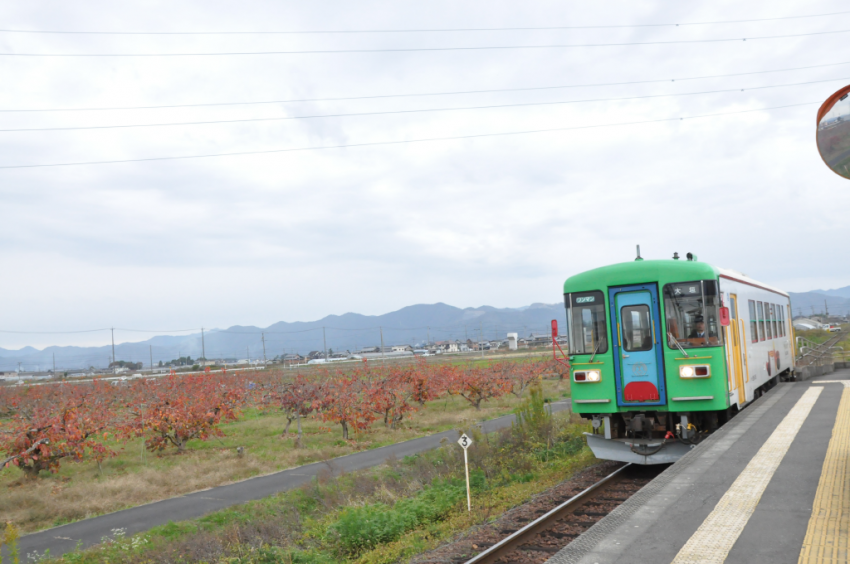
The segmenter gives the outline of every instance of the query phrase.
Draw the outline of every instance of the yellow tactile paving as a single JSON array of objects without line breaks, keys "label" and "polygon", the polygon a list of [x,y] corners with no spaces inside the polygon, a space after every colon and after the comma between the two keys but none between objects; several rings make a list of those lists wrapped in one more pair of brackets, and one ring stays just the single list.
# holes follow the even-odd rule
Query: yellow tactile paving
[{"label": "yellow tactile paving", "polygon": [[673,564],[723,563],[754,511],[764,491],[823,389],[814,387],[806,391],[723,496],[714,509],[673,560]]},{"label": "yellow tactile paving", "polygon": [[848,535],[850,531],[850,381],[821,381],[814,384],[842,383],[845,388],[842,395],[813,505],[811,516],[798,562],[802,564],[833,564],[848,562]]}]

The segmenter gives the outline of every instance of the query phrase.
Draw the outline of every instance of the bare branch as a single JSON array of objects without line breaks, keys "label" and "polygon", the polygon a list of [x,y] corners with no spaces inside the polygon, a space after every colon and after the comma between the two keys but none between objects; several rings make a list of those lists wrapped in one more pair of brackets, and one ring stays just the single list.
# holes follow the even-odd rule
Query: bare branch
[{"label": "bare branch", "polygon": [[16,459],[27,455],[33,452],[38,449],[41,444],[46,444],[49,442],[47,438],[43,438],[35,442],[32,446],[22,453],[12,456],[1,462],[0,463],[0,468],[4,468],[10,463]]}]

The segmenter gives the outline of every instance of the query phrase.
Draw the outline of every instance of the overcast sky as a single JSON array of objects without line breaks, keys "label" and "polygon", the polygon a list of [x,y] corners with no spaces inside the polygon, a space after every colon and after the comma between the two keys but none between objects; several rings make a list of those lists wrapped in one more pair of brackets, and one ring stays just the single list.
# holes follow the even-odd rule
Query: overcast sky
[{"label": "overcast sky", "polygon": [[[850,285],[850,264],[846,260],[850,184],[824,167],[814,144],[817,104],[850,80],[849,32],[764,40],[757,37],[850,30],[850,15],[675,27],[510,31],[277,35],[55,35],[0,32],[0,53],[204,53],[665,42],[742,38],[748,41],[563,48],[169,57],[0,57],[0,110],[27,110],[245,102],[571,86],[546,90],[141,110],[0,113],[0,129],[71,127],[267,118],[535,103],[531,106],[217,124],[65,131],[0,132],[0,167],[182,156],[386,142],[662,120],[672,121],[505,136],[238,156],[57,167],[0,169],[0,291],[0,330],[64,331],[114,326],[157,330],[310,320],[351,311],[376,315],[417,303],[510,307],[561,300],[562,281],[576,272],[633,258],[638,243],[645,258],[669,258],[676,250],[794,292]],[[846,1],[744,3],[500,1],[358,2],[186,1],[176,2],[7,2],[0,5],[0,27],[8,29],[86,31],[293,31],[633,25],[772,18],[846,11]],[[104,342],[109,334],[29,335],[1,333],[0,348]],[[815,66],[820,68],[692,80],[688,78]],[[558,104],[543,103],[641,96],[655,98]],[[681,121],[677,118],[719,113],[728,115]],[[611,87],[600,83],[660,81]]]}]

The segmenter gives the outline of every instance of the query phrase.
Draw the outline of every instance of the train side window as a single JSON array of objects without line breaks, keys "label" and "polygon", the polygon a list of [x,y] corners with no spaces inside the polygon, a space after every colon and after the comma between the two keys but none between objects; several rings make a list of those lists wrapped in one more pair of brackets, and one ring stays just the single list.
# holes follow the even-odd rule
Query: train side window
[{"label": "train side window", "polygon": [[784,337],[786,336],[785,312],[784,305],[779,305],[780,315],[779,313],[780,321],[781,336]]},{"label": "train side window", "polygon": [[770,311],[773,328],[773,332],[774,338],[778,338],[780,335],[778,329],[778,306],[774,304],[770,304]]},{"label": "train side window", "polygon": [[764,311],[763,302],[759,301],[757,303],[757,315],[759,331],[759,340],[764,341],[766,337],[765,329],[764,316]]},{"label": "train side window", "polygon": [[608,351],[607,331],[604,296],[601,291],[572,293],[565,296],[567,307],[567,329],[570,346],[570,354],[602,354]]},{"label": "train side window", "polygon": [[754,300],[748,300],[749,310],[750,329],[751,337],[751,342],[756,343],[758,342],[758,330],[757,325],[756,306]]},{"label": "train side window", "polygon": [[772,325],[772,304],[764,303],[766,328],[766,335],[768,340],[773,338]]}]

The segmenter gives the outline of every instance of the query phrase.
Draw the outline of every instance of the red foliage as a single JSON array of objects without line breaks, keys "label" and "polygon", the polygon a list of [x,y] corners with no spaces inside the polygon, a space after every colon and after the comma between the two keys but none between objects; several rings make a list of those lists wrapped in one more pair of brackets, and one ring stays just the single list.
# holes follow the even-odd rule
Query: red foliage
[{"label": "red foliage", "polygon": [[128,391],[130,396],[127,406],[133,416],[126,429],[126,435],[147,436],[146,445],[149,450],[160,451],[172,445],[183,453],[189,440],[195,439],[206,440],[210,437],[223,435],[219,425],[223,422],[236,420],[246,392],[246,382],[239,378],[229,378],[216,374],[200,374],[181,376],[170,375],[160,379],[135,382]]},{"label": "red foliage", "polygon": [[513,384],[510,378],[505,375],[501,363],[486,367],[470,366],[451,366],[448,376],[448,392],[453,395],[461,396],[477,409],[480,409],[481,402],[500,397],[511,391]]},{"label": "red foliage", "polygon": [[384,425],[394,429],[399,425],[406,415],[417,409],[410,403],[420,388],[418,384],[423,374],[414,367],[406,366],[392,366],[374,370],[369,375],[373,377],[365,391],[364,398],[372,412],[383,418]]},{"label": "red foliage", "polygon": [[15,465],[25,472],[28,477],[36,478],[41,470],[57,471],[61,460],[68,458],[77,461],[93,458],[98,461],[115,454],[101,442],[107,436],[106,429],[115,425],[116,417],[114,410],[115,395],[111,386],[102,382],[84,386],[69,384],[28,387],[17,393],[4,393],[4,409],[11,413],[11,423],[0,432],[0,449],[5,455],[0,462],[0,466]]},{"label": "red foliage", "polygon": [[327,379],[321,386],[320,397],[314,402],[314,406],[320,410],[321,418],[325,421],[341,424],[343,439],[349,439],[349,428],[359,431],[367,430],[376,417],[369,404],[365,386],[358,371],[351,375],[339,374],[335,377]]},{"label": "red foliage", "polygon": [[298,445],[301,439],[301,419],[317,412],[321,419],[341,426],[344,439],[348,439],[350,430],[366,431],[375,420],[382,420],[387,427],[396,428],[422,405],[447,393],[460,396],[477,408],[484,402],[511,392],[520,397],[531,381],[553,370],[553,362],[502,362],[483,366],[447,364],[429,364],[420,359],[411,364],[368,365],[332,374],[325,370],[309,376],[288,376],[276,370],[248,375],[217,372],[194,375],[174,374],[113,385],[103,382],[0,388],[0,465],[15,464],[30,476],[37,476],[42,469],[57,470],[62,459],[99,460],[113,454],[103,440],[111,434],[121,437],[145,436],[148,449],[160,451],[172,446],[182,452],[190,440],[222,436],[221,423],[236,420],[242,405],[274,406],[282,410],[288,420],[283,433],[287,433],[293,420],[298,422]]},{"label": "red foliage", "polygon": [[288,420],[283,433],[284,437],[289,431],[289,427],[293,421],[297,421],[298,437],[298,443],[300,447],[302,437],[301,418],[309,416],[314,410],[314,405],[320,397],[321,386],[314,380],[298,375],[294,378],[287,378],[276,372],[271,374],[269,380],[264,383],[265,393],[262,400],[264,405],[272,404],[278,406]]}]

